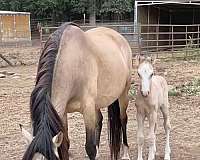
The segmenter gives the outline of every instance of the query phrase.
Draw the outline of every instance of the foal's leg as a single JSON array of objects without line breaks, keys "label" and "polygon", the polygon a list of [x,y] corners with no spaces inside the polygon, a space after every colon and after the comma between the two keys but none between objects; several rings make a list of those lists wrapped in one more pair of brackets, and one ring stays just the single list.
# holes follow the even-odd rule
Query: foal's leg
[{"label": "foal's leg", "polygon": [[150,113],[148,119],[149,117],[149,149],[148,160],[153,160],[155,159],[156,147],[156,141],[155,143],[156,139],[155,131],[157,120],[157,111],[153,110],[155,111],[153,111]]},{"label": "foal's leg", "polygon": [[138,156],[137,160],[143,160],[142,156],[142,152],[144,143],[144,121],[145,117],[144,113],[141,113],[137,112],[137,123],[138,127],[137,132],[137,136],[138,152]]},{"label": "foal's leg", "polygon": [[162,115],[163,113],[164,122],[164,126],[166,137],[165,153],[165,155],[164,159],[166,160],[170,160],[170,153],[171,153],[169,141],[170,129],[171,128],[169,116],[168,105],[164,106],[162,106],[161,109]]},{"label": "foal's leg", "polygon": [[99,148],[100,138],[101,134],[102,126],[103,117],[101,112],[99,108],[97,111],[97,119],[96,134],[96,138],[97,150],[97,154],[96,156],[98,159],[99,155]]},{"label": "foal's leg", "polygon": [[126,111],[128,106],[129,99],[128,98],[128,91],[125,91],[119,99],[120,109],[120,118],[122,126],[123,138],[123,152],[122,159],[130,160],[129,153],[129,148],[127,140],[127,121],[128,119]]},{"label": "foal's leg", "polygon": [[85,101],[83,106],[83,114],[86,130],[86,141],[85,148],[87,153],[90,160],[95,160],[96,154],[96,132],[95,134],[96,128],[96,114],[95,103],[93,99],[88,97]]}]

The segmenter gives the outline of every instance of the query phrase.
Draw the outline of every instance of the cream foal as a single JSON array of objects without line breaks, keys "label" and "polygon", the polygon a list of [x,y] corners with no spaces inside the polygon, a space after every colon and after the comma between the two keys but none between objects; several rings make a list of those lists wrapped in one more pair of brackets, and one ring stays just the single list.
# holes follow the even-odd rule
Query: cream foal
[{"label": "cream foal", "polygon": [[140,56],[137,57],[138,65],[138,74],[140,78],[140,88],[137,94],[136,102],[137,114],[138,129],[137,132],[138,154],[138,160],[143,160],[142,156],[142,152],[144,141],[144,121],[146,117],[148,118],[149,122],[149,149],[148,160],[153,160],[155,159],[156,147],[156,134],[155,136],[157,121],[157,117],[158,109],[160,108],[164,118],[164,127],[166,135],[165,155],[164,159],[166,160],[170,160],[170,143],[169,145],[170,125],[169,113],[168,108],[169,108],[168,95],[168,86],[166,81],[163,77],[159,76],[155,76],[153,70],[152,61],[150,57],[147,58]]}]

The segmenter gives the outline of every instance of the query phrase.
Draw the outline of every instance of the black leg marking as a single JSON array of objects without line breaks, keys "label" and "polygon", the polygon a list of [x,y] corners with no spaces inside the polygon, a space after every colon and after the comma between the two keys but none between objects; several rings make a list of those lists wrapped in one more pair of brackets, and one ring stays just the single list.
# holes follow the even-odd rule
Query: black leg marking
[{"label": "black leg marking", "polygon": [[121,121],[122,126],[123,138],[123,144],[127,146],[128,146],[127,137],[127,114],[126,117],[124,117]]},{"label": "black leg marking", "polygon": [[100,110],[98,110],[97,113],[97,122],[96,135],[96,143],[98,147],[99,147],[101,132],[102,128],[102,124],[103,118],[102,114]]},{"label": "black leg marking", "polygon": [[96,142],[95,129],[92,129],[86,128],[86,141],[85,148],[88,155],[90,159],[91,160],[95,160],[96,154]]}]

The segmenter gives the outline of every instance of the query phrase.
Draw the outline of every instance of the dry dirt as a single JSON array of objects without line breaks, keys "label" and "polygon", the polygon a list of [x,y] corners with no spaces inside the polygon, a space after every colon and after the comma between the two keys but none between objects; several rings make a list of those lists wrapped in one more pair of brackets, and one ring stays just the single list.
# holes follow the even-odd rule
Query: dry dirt
[{"label": "dry dirt", "polygon": [[[21,159],[26,147],[18,125],[20,123],[24,124],[27,129],[30,127],[29,108],[29,100],[30,94],[33,88],[36,72],[37,65],[35,63],[38,59],[38,54],[39,50],[34,48],[23,51],[23,54],[19,54],[20,58],[24,63],[30,65],[21,65],[14,67],[10,67],[0,68],[0,71],[4,71],[15,72],[15,75],[6,76],[6,78],[0,79],[0,160],[16,160]],[[196,96],[179,96],[177,97],[170,97],[170,110],[172,129],[170,139],[172,152],[171,156],[173,160],[200,160],[200,97]],[[182,61],[174,61],[172,62],[159,62],[156,67],[159,74],[162,74],[167,71],[167,80],[170,85],[175,86],[180,85],[192,80],[194,78],[200,77],[200,63],[197,61],[186,62]],[[86,159],[85,156],[84,144],[85,140],[85,134],[83,118],[79,113],[69,114],[68,123],[69,121],[69,134],[71,142],[70,152],[73,160],[81,159]],[[130,147],[131,160],[136,160],[137,155],[136,132],[136,112],[134,104],[134,96],[128,110],[128,115],[129,119],[128,124],[128,140]],[[103,110],[104,117],[104,121],[100,147],[100,159],[105,160],[109,160],[109,151],[107,139],[107,116],[106,109]],[[157,133],[157,154],[156,159],[159,160],[163,159],[164,151],[164,130],[162,125],[163,121],[162,116],[159,116],[159,125]],[[147,155],[147,142],[145,146],[144,152],[145,160]],[[137,81],[136,74],[132,78]],[[11,49],[9,53],[14,52]],[[146,126],[146,134],[147,132],[147,124]],[[26,56],[30,54],[30,57]],[[34,55],[34,51],[36,51]]]}]

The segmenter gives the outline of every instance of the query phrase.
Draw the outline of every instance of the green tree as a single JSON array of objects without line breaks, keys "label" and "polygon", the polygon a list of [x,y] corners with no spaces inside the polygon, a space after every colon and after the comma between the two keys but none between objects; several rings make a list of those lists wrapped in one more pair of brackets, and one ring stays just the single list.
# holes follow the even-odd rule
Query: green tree
[{"label": "green tree", "polygon": [[100,10],[100,13],[103,14],[109,14],[116,15],[119,20],[120,16],[125,15],[123,14],[130,13],[133,9],[133,1],[131,0],[108,0],[104,1],[104,2]]},{"label": "green tree", "polygon": [[84,14],[84,13],[90,16],[89,17],[90,24],[95,24],[96,20],[96,13],[98,8],[96,6],[96,1],[98,0],[71,0],[71,4],[72,12],[75,13]]},{"label": "green tree", "polygon": [[26,11],[31,12],[31,17],[35,19],[40,19],[51,18],[55,24],[56,21],[67,21],[71,19],[69,17],[73,16],[76,20],[76,18],[81,18],[82,20],[84,12],[88,18],[89,16],[90,24],[94,24],[96,20],[96,16],[109,15],[116,15],[113,17],[119,17],[128,13],[132,11],[132,6],[133,1],[131,0],[11,0],[0,0],[0,10],[22,11]]}]

